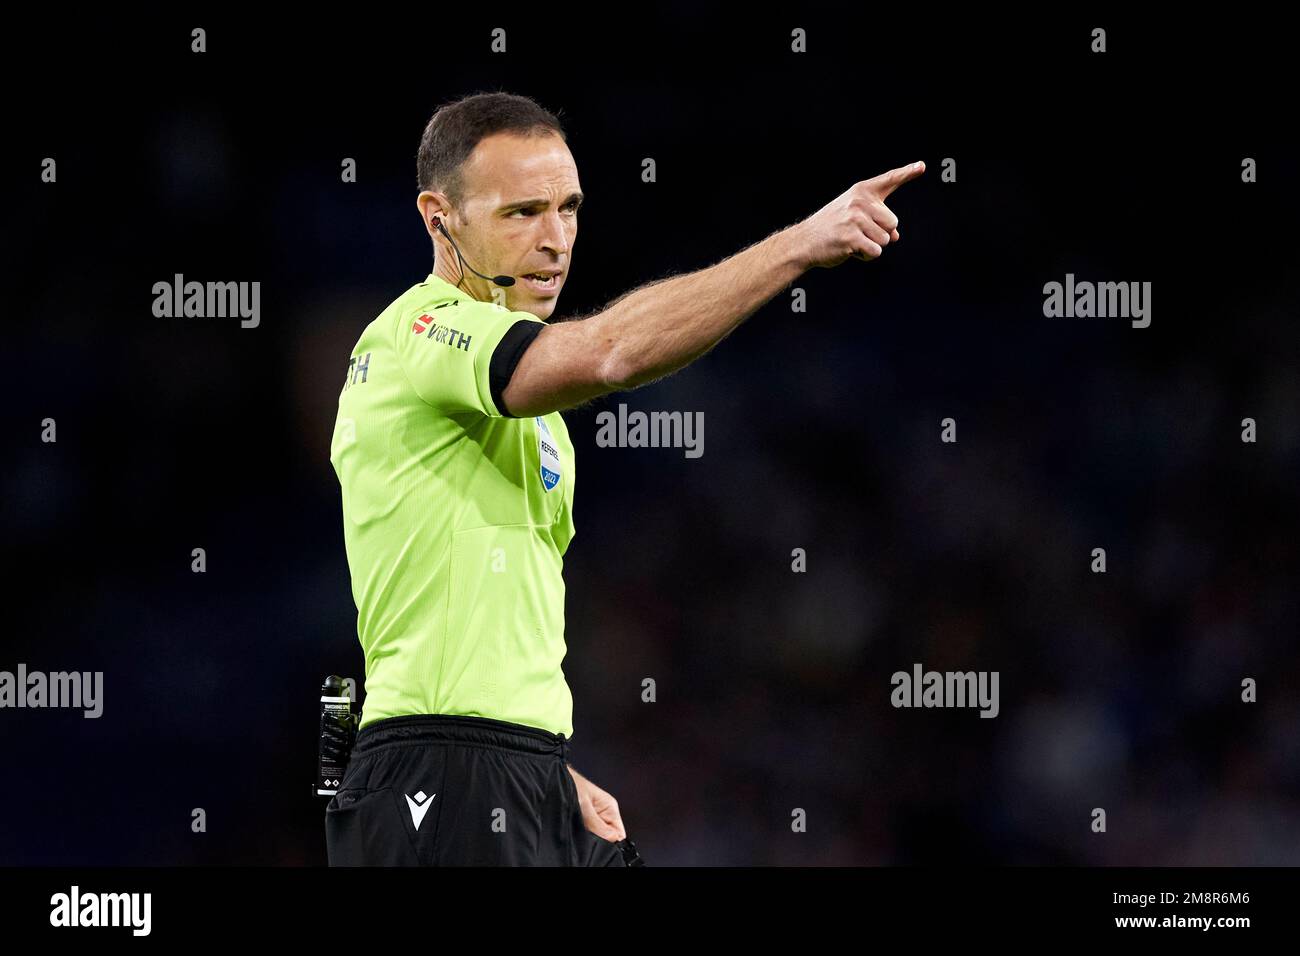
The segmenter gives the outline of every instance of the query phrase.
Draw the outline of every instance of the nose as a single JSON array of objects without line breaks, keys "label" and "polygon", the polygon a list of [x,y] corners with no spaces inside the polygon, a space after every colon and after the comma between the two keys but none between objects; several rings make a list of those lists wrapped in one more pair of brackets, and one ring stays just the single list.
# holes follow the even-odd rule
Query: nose
[{"label": "nose", "polygon": [[544,219],[545,225],[538,244],[539,250],[549,252],[555,255],[563,255],[568,252],[569,242],[564,222],[560,215],[555,211],[551,211]]}]

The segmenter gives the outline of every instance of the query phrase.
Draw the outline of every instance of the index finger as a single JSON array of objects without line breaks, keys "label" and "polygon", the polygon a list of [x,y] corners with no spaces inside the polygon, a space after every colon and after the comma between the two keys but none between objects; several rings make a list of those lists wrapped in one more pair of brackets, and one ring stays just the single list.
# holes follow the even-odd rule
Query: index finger
[{"label": "index finger", "polygon": [[891,170],[866,181],[869,186],[883,199],[887,197],[900,186],[920,176],[925,170],[924,161],[918,161],[909,165]]}]

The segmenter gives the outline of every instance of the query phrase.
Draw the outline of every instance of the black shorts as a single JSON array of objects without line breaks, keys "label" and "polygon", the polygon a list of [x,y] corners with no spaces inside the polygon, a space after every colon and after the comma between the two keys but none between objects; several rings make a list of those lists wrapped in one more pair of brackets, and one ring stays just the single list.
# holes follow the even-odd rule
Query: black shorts
[{"label": "black shorts", "polygon": [[487,718],[445,715],[399,716],[373,722],[360,731],[339,790],[325,808],[325,830],[329,865],[442,866],[625,866],[619,846],[588,831],[583,823],[576,787],[567,767],[569,740],[541,729]]}]

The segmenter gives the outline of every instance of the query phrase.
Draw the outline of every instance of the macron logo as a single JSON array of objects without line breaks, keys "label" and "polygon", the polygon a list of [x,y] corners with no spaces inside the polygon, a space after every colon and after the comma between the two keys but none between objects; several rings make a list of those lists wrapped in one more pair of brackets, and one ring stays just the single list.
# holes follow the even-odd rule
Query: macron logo
[{"label": "macron logo", "polygon": [[436,794],[427,797],[421,789],[414,797],[405,795],[415,828],[418,830]]}]

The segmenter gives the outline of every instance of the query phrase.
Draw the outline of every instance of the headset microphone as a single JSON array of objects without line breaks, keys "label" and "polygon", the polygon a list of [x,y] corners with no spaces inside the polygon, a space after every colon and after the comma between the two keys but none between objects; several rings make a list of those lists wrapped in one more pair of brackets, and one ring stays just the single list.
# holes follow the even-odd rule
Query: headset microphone
[{"label": "headset microphone", "polygon": [[456,253],[462,269],[462,282],[463,280],[463,269],[468,268],[477,275],[503,287],[508,287],[515,284],[515,278],[507,275],[487,276],[467,264],[464,260],[458,248],[439,217],[434,219],[437,229],[448,239]]}]

